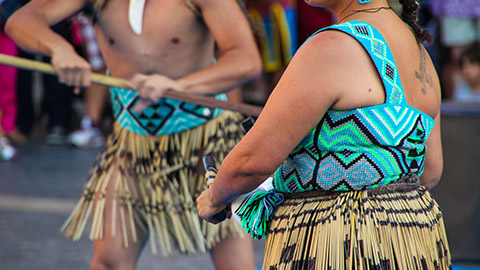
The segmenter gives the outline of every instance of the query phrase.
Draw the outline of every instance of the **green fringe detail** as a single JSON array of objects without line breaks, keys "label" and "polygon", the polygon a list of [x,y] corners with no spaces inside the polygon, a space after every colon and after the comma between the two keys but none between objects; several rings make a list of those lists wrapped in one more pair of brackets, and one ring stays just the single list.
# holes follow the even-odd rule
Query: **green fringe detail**
[{"label": "green fringe detail", "polygon": [[241,225],[253,238],[260,239],[265,236],[265,234],[268,228],[268,224],[272,219],[276,208],[282,203],[284,199],[283,195],[274,190],[267,191],[261,191],[255,192],[246,197],[235,213],[238,215],[241,221]]}]

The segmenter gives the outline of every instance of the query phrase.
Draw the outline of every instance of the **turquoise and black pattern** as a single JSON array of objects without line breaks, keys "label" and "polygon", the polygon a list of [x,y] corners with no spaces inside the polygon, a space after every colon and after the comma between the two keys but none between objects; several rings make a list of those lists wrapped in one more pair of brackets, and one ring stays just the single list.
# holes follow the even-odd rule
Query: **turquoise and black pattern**
[{"label": "turquoise and black pattern", "polygon": [[[144,135],[165,135],[180,132],[200,125],[216,117],[221,113],[222,109],[211,108],[171,99],[163,98],[157,103],[151,105],[141,112],[134,112],[133,109],[140,100],[140,98],[135,91],[115,87],[110,89],[111,93],[114,115],[117,123],[126,129],[137,134]],[[226,100],[226,94],[220,94],[216,96],[217,99]]]},{"label": "turquoise and black pattern", "polygon": [[424,166],[426,147],[425,143],[434,124],[434,120],[429,116],[407,104],[394,59],[388,46],[381,34],[369,24],[357,21],[332,26],[318,31],[337,30],[349,34],[358,40],[369,54],[381,75],[386,92],[386,100],[384,104],[345,111],[329,110],[319,123],[290,154],[275,173],[274,178],[274,186],[278,191],[290,193],[314,190],[343,191],[368,189],[394,182],[410,173],[422,174]]}]

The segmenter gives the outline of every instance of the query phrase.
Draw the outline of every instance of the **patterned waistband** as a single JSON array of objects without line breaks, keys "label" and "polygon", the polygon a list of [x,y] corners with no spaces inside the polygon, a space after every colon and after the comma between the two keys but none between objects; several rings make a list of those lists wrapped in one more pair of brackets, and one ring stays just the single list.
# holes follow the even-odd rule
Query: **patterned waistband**
[{"label": "patterned waistband", "polygon": [[[115,120],[119,125],[128,130],[137,134],[155,136],[172,134],[187,130],[203,124],[219,115],[223,110],[215,108],[210,108],[173,99],[163,98],[158,102],[149,106],[141,112],[136,112],[133,110],[140,100],[137,92],[122,88],[112,87],[110,90]],[[219,94],[214,97],[221,100],[226,100],[226,94]]]},{"label": "patterned waistband", "polygon": [[[422,188],[418,175],[414,174],[409,174],[395,182],[382,186],[366,190],[368,195],[369,196],[373,196],[396,192],[404,193],[416,190]],[[281,193],[285,199],[302,199],[315,197],[330,196],[337,196],[343,193],[352,191],[331,191],[313,190],[315,191],[310,191],[295,193]]]}]

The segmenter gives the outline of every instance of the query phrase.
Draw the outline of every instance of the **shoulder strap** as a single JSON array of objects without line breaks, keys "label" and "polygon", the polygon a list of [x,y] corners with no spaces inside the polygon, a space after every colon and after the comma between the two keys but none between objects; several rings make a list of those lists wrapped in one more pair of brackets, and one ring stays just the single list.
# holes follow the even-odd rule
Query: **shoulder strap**
[{"label": "shoulder strap", "polygon": [[368,53],[375,65],[382,79],[386,92],[386,103],[397,104],[406,103],[406,101],[395,61],[394,60],[391,50],[380,32],[368,23],[357,21],[352,21],[341,24],[334,25],[321,29],[312,35],[311,37],[318,33],[328,30],[338,30],[350,35],[360,43]]}]

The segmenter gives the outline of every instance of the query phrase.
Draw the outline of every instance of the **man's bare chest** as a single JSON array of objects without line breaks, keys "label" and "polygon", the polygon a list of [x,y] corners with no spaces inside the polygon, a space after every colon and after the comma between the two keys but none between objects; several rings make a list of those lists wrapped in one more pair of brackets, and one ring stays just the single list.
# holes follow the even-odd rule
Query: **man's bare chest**
[{"label": "man's bare chest", "polygon": [[143,16],[141,22],[141,33],[136,33],[129,21],[129,0],[110,0],[105,7],[99,14],[98,21],[98,26],[103,37],[108,46],[115,50],[126,50],[134,48],[141,48],[145,49],[152,47],[157,49],[162,48],[185,46],[194,46],[199,42],[203,42],[206,35],[208,35],[208,31],[203,21],[185,4],[184,0],[147,0],[143,12]]}]

